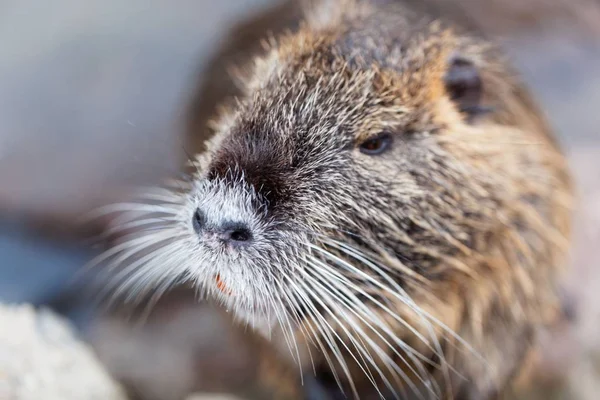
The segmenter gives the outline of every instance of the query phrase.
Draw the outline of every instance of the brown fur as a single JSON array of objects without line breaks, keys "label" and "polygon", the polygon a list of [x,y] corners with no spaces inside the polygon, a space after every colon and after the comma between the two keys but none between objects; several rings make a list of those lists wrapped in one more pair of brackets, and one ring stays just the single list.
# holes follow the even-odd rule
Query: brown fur
[{"label": "brown fur", "polygon": [[[499,51],[469,26],[442,19],[402,2],[373,6],[365,2],[339,1],[332,7],[318,8],[298,30],[272,41],[270,49],[239,77],[244,92],[239,103],[226,109],[214,125],[217,133],[208,146],[210,157],[200,163],[203,169],[223,170],[219,166],[242,160],[235,136],[249,131],[307,129],[320,124],[319,135],[327,135],[334,129],[350,131],[355,145],[387,129],[396,134],[393,165],[376,158],[355,157],[354,162],[366,186],[330,189],[328,204],[311,203],[285,212],[304,213],[302,224],[321,228],[325,221],[354,228],[368,239],[372,251],[397,273],[399,281],[421,310],[435,317],[469,344],[484,363],[441,328],[435,328],[447,362],[458,374],[431,367],[431,373],[442,387],[445,398],[486,399],[499,395],[519,372],[535,340],[536,331],[553,319],[557,307],[556,282],[567,252],[570,227],[570,185],[565,162],[539,109]],[[483,103],[494,106],[494,112],[470,124],[445,92],[444,79],[450,57],[457,54],[475,63],[484,83]],[[416,313],[387,292],[371,287],[378,297],[424,336],[428,334]],[[401,324],[382,313],[382,317],[398,337],[436,363],[436,355]],[[357,365],[348,360],[360,398],[377,398],[372,385]],[[266,369],[269,380],[287,387],[294,378],[280,379],[280,367]],[[312,351],[317,370],[329,374],[324,357]],[[390,243],[397,243],[407,260],[400,259],[390,251]],[[332,216],[332,208],[349,206],[349,215]],[[294,154],[283,142],[271,144],[282,154]],[[380,227],[376,232],[361,228],[369,222]],[[344,332],[331,317],[327,318],[343,338]],[[279,205],[292,195],[286,192],[277,199]],[[392,176],[397,177],[393,186],[387,185]],[[302,341],[303,335],[298,331],[295,340]],[[315,321],[304,320],[305,329]],[[371,305],[374,314],[382,311]],[[376,197],[380,208],[373,208]]]}]

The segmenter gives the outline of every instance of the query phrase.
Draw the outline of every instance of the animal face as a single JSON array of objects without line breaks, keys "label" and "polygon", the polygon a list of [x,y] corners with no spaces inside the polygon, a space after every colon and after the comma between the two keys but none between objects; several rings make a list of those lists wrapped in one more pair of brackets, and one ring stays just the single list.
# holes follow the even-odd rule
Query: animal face
[{"label": "animal face", "polygon": [[[562,224],[551,217],[554,204],[547,200],[565,184],[556,169],[548,167],[558,155],[535,116],[527,117],[522,111],[532,108],[502,65],[493,63],[485,46],[437,25],[360,15],[341,29],[303,30],[280,40],[243,81],[247,95],[221,114],[207,151],[194,160],[192,179],[173,188],[150,191],[145,195],[159,204],[136,208],[145,216],[125,225],[151,227],[141,236],[108,253],[119,262],[138,257],[124,269],[125,283],[139,289],[152,282],[161,290],[180,280],[191,281],[211,297],[219,299],[242,320],[262,331],[281,330],[286,341],[316,347],[342,387],[339,376],[345,375],[352,391],[359,375],[377,388],[395,393],[398,386],[439,395],[439,375],[447,381],[458,363],[463,374],[473,376],[481,368],[494,317],[521,337],[530,331],[532,310],[540,303],[531,289],[541,263],[556,263],[550,231]],[[504,379],[511,371],[494,370],[485,382]],[[514,345],[509,348],[493,347],[492,352],[517,357]],[[531,307],[517,316],[506,304]],[[404,27],[420,27],[408,36]],[[473,362],[455,361],[468,356]]]}]

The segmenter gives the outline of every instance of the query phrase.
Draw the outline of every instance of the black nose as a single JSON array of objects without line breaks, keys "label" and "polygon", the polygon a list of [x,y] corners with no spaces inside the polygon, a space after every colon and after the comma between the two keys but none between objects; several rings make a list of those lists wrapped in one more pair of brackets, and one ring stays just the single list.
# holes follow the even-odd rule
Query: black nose
[{"label": "black nose", "polygon": [[210,235],[216,237],[222,241],[235,245],[241,245],[251,241],[253,238],[252,232],[245,223],[226,221],[215,225],[211,224],[207,224],[206,217],[200,210],[196,210],[193,217],[192,222],[193,227],[196,233],[200,235]]},{"label": "black nose", "polygon": [[217,231],[217,235],[220,239],[224,241],[231,242],[234,244],[243,244],[244,242],[248,242],[252,240],[252,234],[249,228],[245,224],[241,223],[230,222],[222,225]]}]

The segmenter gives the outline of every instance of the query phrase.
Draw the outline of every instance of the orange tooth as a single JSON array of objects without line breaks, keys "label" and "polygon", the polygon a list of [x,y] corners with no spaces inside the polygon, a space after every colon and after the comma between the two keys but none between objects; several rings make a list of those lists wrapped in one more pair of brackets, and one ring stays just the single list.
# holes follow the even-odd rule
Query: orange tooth
[{"label": "orange tooth", "polygon": [[220,276],[220,274],[216,274],[215,277],[216,285],[219,290],[223,293],[227,295],[231,295],[232,294],[231,290],[228,289],[223,281]]}]

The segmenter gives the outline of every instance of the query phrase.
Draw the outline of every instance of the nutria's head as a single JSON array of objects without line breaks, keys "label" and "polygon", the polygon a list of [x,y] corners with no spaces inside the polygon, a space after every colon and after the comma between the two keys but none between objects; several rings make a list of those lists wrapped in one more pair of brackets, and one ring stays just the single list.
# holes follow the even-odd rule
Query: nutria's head
[{"label": "nutria's head", "polygon": [[340,381],[375,384],[382,390],[437,392],[439,382],[451,382],[456,392],[464,381],[478,394],[492,391],[515,372],[534,332],[541,323],[553,297],[555,272],[562,262],[568,228],[568,185],[563,161],[532,101],[493,47],[476,38],[394,6],[377,10],[355,5],[326,21],[318,20],[272,43],[270,49],[241,79],[247,94],[221,113],[207,151],[197,157],[192,181],[178,188],[153,192],[149,197],[160,203],[146,209],[163,215],[139,220],[150,229],[113,252],[120,262],[137,253],[145,255],[124,269],[128,282],[140,287],[156,282],[161,287],[179,278],[192,281],[202,290],[224,302],[236,315],[261,330],[280,327],[301,343],[306,335],[316,348],[327,349],[328,357],[312,350],[316,362],[333,363]]}]

